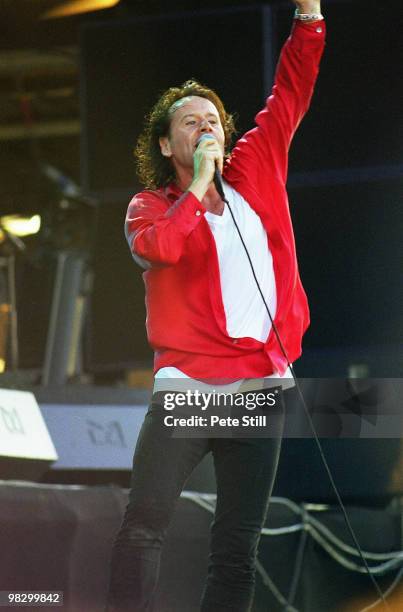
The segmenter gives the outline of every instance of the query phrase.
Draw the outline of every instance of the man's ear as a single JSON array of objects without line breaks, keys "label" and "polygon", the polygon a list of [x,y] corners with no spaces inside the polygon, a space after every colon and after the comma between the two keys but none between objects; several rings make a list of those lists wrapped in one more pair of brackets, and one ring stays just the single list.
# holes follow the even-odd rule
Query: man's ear
[{"label": "man's ear", "polygon": [[160,137],[159,140],[160,147],[162,155],[166,157],[171,157],[172,153],[170,144],[169,139],[166,135],[165,137]]}]

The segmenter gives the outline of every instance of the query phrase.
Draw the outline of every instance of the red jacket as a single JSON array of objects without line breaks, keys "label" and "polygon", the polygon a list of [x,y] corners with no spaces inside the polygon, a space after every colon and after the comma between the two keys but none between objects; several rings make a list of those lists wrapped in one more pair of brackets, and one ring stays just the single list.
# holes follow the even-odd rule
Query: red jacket
[{"label": "red jacket", "polygon": [[[228,336],[221,292],[217,252],[213,235],[204,216],[205,208],[191,192],[182,193],[175,184],[155,191],[146,190],[134,196],[129,205],[126,220],[126,234],[133,256],[148,269],[143,274],[146,289],[147,325],[148,340],[155,351],[154,372],[165,366],[175,366],[193,378],[256,378],[276,372],[284,373],[287,364],[272,329],[265,344],[249,337],[235,339]],[[324,46],[325,24],[321,21],[309,24],[295,22],[291,35],[283,47],[277,68],[274,87],[265,107],[255,118],[257,126],[238,140],[224,169],[224,177],[246,200],[260,218],[268,234],[268,240],[273,258],[277,292],[277,309],[275,323],[291,363],[300,356],[302,336],[309,324],[309,312],[306,296],[299,277],[293,232],[285,187],[289,145],[295,131],[309,106]]]}]

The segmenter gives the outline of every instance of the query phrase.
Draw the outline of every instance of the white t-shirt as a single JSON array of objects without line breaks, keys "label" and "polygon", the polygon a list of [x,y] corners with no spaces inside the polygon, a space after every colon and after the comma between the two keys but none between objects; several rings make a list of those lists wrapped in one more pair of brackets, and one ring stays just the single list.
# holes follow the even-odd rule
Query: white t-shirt
[{"label": "white t-shirt", "polygon": [[[265,343],[272,327],[271,322],[255,282],[249,262],[227,205],[225,204],[222,216],[208,212],[204,213],[215,240],[218,257],[222,297],[226,319],[226,327],[228,335],[233,338],[250,337]],[[228,200],[242,236],[251,258],[256,275],[273,319],[276,314],[277,298],[272,256],[268,246],[267,234],[259,217],[240,194],[223,180],[224,193]],[[190,378],[180,370],[174,367],[163,367],[156,373],[155,378]],[[284,387],[294,385],[289,367],[283,377],[275,373],[264,377],[272,379],[284,378]]]}]

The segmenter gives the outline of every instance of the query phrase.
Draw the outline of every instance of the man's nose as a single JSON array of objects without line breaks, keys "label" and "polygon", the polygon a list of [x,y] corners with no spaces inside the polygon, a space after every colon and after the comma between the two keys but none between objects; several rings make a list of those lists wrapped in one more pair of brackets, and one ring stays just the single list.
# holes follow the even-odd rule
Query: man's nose
[{"label": "man's nose", "polygon": [[205,119],[206,120],[202,120],[200,124],[200,130],[203,134],[204,133],[212,132],[212,128],[209,122]]}]

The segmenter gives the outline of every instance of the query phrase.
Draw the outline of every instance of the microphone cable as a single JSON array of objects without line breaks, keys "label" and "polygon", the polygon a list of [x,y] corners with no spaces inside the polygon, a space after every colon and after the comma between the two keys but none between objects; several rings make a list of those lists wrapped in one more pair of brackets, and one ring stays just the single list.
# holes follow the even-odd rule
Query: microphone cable
[{"label": "microphone cable", "polygon": [[361,560],[373,584],[380,599],[384,603],[385,609],[390,612],[390,608],[378,583],[374,577],[368,564],[364,556],[361,548],[348,516],[344,505],[333,477],[308,408],[297,378],[295,374],[293,366],[290,362],[276,325],[275,324],[272,317],[255,272],[254,266],[229,202],[225,195],[219,170],[216,168],[214,176],[214,183],[219,194],[223,201],[227,206],[248,259],[249,264],[257,287],[271,322],[272,327],[280,347],[282,353],[286,360],[296,386],[297,392],[302,404],[322,460],[330,482],[337,499],[339,505],[342,511],[346,525],[358,552]]}]

